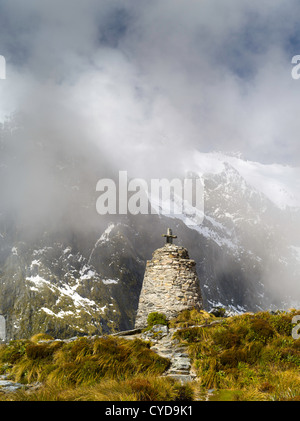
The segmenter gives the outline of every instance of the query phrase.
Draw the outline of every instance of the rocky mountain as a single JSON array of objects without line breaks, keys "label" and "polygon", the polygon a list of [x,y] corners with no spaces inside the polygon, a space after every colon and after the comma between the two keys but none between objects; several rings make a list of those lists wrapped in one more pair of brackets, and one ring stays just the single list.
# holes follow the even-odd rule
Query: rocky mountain
[{"label": "rocky mountain", "polygon": [[[65,208],[58,225],[57,219],[45,218],[36,231],[35,217],[17,218],[11,207],[2,206],[0,238],[0,313],[6,317],[6,339],[28,337],[41,331],[61,338],[79,335],[99,334],[133,328],[143,278],[146,260],[150,259],[153,251],[163,245],[164,240],[161,236],[169,226],[178,237],[176,244],[187,247],[191,259],[195,260],[205,309],[218,305],[226,306],[238,312],[275,308],[291,307],[300,303],[298,283],[300,268],[300,243],[293,227],[299,226],[300,212],[294,196],[281,187],[276,190],[276,201],[266,194],[264,182],[259,183],[256,170],[260,164],[252,163],[252,173],[249,168],[250,163],[231,156],[209,155],[196,153],[191,162],[191,170],[201,177],[204,184],[204,220],[200,225],[188,226],[185,216],[149,215],[109,215],[101,217],[95,213],[95,167],[77,155],[74,151],[72,162],[63,159],[52,172],[53,178],[57,177],[60,194],[55,209]],[[35,201],[44,203],[43,188],[37,183]],[[292,200],[291,205],[279,206],[279,193]],[[11,172],[11,166],[5,165],[5,152],[1,167],[2,177]],[[66,205],[63,195],[71,192],[72,200]],[[8,194],[4,192],[2,197],[8,199]],[[66,171],[70,167],[74,170]]]}]

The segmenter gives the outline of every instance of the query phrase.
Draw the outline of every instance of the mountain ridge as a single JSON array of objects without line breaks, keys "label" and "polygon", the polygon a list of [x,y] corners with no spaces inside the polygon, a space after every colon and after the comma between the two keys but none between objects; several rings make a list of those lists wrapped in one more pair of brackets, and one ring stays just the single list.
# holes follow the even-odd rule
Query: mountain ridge
[{"label": "mountain ridge", "polygon": [[[17,233],[14,226],[1,232],[0,275],[1,292],[0,311],[7,319],[7,338],[25,337],[42,331],[62,337],[73,335],[98,334],[133,328],[146,261],[151,258],[152,252],[162,244],[161,235],[169,225],[178,236],[177,243],[188,248],[191,258],[195,260],[205,309],[218,305],[225,306],[237,312],[258,311],[267,308],[285,308],[300,301],[298,294],[295,295],[300,265],[297,239],[294,232],[292,215],[297,224],[299,209],[280,208],[263,193],[251,185],[230,162],[226,161],[212,172],[203,171],[199,173],[204,183],[204,220],[199,226],[188,226],[185,217],[162,215],[111,215],[85,230],[85,216],[92,214],[91,204],[82,209],[82,225],[76,228],[61,230],[57,234],[52,230],[42,232],[40,237],[28,240]],[[5,214],[1,214],[2,226],[7,226]],[[212,160],[206,166],[212,166]],[[195,169],[191,162],[191,171]]]}]

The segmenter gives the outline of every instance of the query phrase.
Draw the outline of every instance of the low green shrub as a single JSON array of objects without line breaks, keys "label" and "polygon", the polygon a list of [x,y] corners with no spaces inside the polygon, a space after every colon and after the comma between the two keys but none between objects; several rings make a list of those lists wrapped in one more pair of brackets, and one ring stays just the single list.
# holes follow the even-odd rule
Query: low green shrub
[{"label": "low green shrub", "polygon": [[0,350],[0,363],[4,363],[15,364],[19,360],[25,355],[27,346],[31,343],[27,340],[12,340],[8,345],[4,345]]},{"label": "low green shrub", "polygon": [[230,329],[228,328],[222,327],[218,329],[213,333],[213,339],[215,343],[227,349],[239,346],[241,343],[241,336],[237,333]]},{"label": "low green shrub", "polygon": [[147,323],[148,329],[150,326],[150,328],[157,324],[168,325],[168,321],[165,314],[156,312],[153,312],[149,314],[147,318]]},{"label": "low green shrub", "polygon": [[273,337],[275,333],[273,328],[268,321],[263,319],[264,318],[256,318],[250,322],[250,335],[252,339],[256,339],[261,340],[264,342]]}]

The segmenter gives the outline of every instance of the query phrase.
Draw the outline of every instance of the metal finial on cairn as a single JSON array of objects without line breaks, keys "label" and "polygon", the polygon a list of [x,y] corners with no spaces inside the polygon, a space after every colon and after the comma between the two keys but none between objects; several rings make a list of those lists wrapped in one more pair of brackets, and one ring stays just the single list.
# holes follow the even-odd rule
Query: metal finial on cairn
[{"label": "metal finial on cairn", "polygon": [[172,235],[172,231],[169,227],[167,230],[167,234],[163,234],[162,237],[166,237],[166,244],[171,244],[173,243],[173,239],[177,238],[177,236],[176,235]]}]

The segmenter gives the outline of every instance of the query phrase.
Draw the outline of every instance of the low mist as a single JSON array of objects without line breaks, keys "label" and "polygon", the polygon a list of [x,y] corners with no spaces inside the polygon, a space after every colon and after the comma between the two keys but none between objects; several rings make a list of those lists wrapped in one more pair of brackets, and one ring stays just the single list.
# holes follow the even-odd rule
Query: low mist
[{"label": "low mist", "polygon": [[[150,1],[92,0],[75,2],[63,1],[12,0],[8,2],[0,1],[0,54],[6,58],[6,80],[0,80],[1,205],[3,233],[11,223],[17,232],[36,235],[48,228],[59,231],[62,227],[75,231],[101,231],[107,221],[96,214],[96,184],[99,178],[117,178],[119,170],[127,170],[129,177],[158,178],[172,178],[182,176],[189,170],[194,150],[205,152],[217,150],[241,152],[246,159],[263,163],[300,166],[299,139],[300,121],[297,116],[300,82],[291,78],[291,57],[298,53],[299,33],[295,32],[300,14],[299,4],[293,1],[284,5],[280,2],[254,1],[247,5],[235,0],[225,3],[220,0],[198,2]],[[299,247],[295,233],[300,231],[299,217],[296,212],[293,217],[294,230],[284,218],[273,243],[283,241]],[[271,286],[276,272],[266,268],[265,278]],[[281,294],[281,279],[276,273],[276,294]],[[293,281],[291,289],[298,293],[298,285]]]}]

